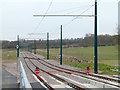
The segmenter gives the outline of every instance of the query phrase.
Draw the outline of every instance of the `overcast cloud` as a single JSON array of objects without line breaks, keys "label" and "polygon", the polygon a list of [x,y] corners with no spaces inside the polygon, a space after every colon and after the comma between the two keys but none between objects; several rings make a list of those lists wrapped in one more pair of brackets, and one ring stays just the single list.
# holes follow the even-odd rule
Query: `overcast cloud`
[{"label": "overcast cloud", "polygon": [[[50,17],[45,17],[41,24],[39,25],[40,20],[41,22],[42,17],[33,17],[34,14],[44,14],[48,8],[49,5],[51,0],[1,0],[0,7],[0,19],[2,20],[0,23],[1,26],[0,26],[2,34],[2,38],[0,39],[7,40],[16,40],[16,36],[19,35],[20,35],[21,38],[25,38],[29,37],[28,34],[29,33],[46,33],[48,32],[52,33],[50,38],[53,39],[59,39],[60,25],[63,25],[63,38],[77,38],[84,37],[86,33],[94,33],[94,18],[90,17],[80,17],[72,21],[70,21],[76,17],[56,17],[48,18]],[[118,1],[120,0],[98,0],[98,34],[112,34],[110,35],[116,34],[117,30],[118,18]],[[52,4],[47,13],[48,14],[80,14],[94,4],[94,0],[93,1],[89,0],[69,0],[69,3],[68,0],[63,1],[59,0],[53,0]],[[94,7],[85,12],[84,15],[86,14],[93,15],[94,13]],[[36,36],[32,36],[29,38],[45,38],[46,40],[46,34],[41,34],[43,35]],[[67,10],[67,9],[71,9],[72,10]]]}]

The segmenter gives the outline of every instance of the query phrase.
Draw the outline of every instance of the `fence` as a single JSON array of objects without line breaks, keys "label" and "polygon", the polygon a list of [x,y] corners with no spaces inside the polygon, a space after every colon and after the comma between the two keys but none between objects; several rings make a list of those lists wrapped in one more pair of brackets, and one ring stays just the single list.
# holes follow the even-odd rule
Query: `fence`
[{"label": "fence", "polygon": [[31,88],[30,84],[28,80],[24,69],[21,61],[20,62],[20,88],[25,88],[23,89],[30,88]]}]

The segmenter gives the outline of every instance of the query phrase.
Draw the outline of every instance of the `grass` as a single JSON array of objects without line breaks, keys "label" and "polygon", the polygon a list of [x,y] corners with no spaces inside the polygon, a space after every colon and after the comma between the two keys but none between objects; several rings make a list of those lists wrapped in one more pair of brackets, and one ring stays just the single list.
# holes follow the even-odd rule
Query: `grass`
[{"label": "grass", "polygon": [[[103,47],[98,47],[98,60],[99,64],[98,65],[98,69],[100,74],[110,75],[114,75],[118,74],[118,73],[111,70],[112,69],[116,68],[116,69],[118,68],[111,65],[117,65],[118,63],[118,51],[116,47],[117,46],[105,46]],[[70,57],[69,56],[75,57],[81,60],[94,60],[93,57],[94,53],[92,52],[94,51],[93,47],[86,47],[84,48],[77,47],[73,48],[63,48],[63,57],[66,56]],[[4,49],[2,51],[2,60],[16,60],[16,50]],[[89,66],[92,73],[94,70],[94,64],[92,63],[77,63],[65,62],[64,58],[63,61],[63,63],[69,65],[70,65],[74,67],[81,68],[84,72],[87,66],[88,67]],[[58,60],[60,59],[56,58],[56,56],[59,57],[59,49],[50,49],[50,59],[55,60],[58,62],[60,61]],[[37,50],[37,54],[39,54],[45,57],[45,59],[47,58],[46,49],[42,49],[41,51]]]},{"label": "grass", "polygon": [[[63,54],[68,55],[72,55],[72,56],[87,60],[93,60],[94,50],[94,48],[92,47],[86,47],[84,48],[76,47],[74,48],[63,48]],[[118,54],[117,56],[118,52],[118,51],[116,47],[114,46],[104,46],[102,47],[98,47],[99,60],[118,60]],[[59,49],[50,49],[51,52],[54,52],[59,53]]]},{"label": "grass", "polygon": [[[118,51],[116,47],[117,46],[104,46],[102,47],[98,47],[98,60],[100,63],[104,63],[110,65],[117,65],[118,63]],[[77,47],[78,48],[74,47],[76,48],[63,48],[63,54],[68,56],[72,56],[82,60],[92,60],[93,62],[94,58],[94,48],[92,47],[87,47],[83,48]],[[59,53],[59,49],[50,49],[50,53],[51,52]],[[109,63],[107,62],[110,61]]]},{"label": "grass", "polygon": [[16,56],[16,50],[4,49],[2,51],[2,60],[16,60],[17,59]]},{"label": "grass", "polygon": [[[117,46],[104,46],[102,47],[98,47],[98,69],[100,73],[101,74],[114,75],[118,75],[118,72],[115,72],[110,69],[112,69],[116,68],[116,69],[118,68],[111,65],[118,65],[118,51],[116,47]],[[79,47],[75,48],[77,47],[73,48],[63,48],[63,55],[66,56],[71,56],[76,57],[81,60],[94,60],[93,56],[94,54],[93,50],[94,51],[93,47],[77,48]],[[92,63],[77,63],[65,62],[63,59],[63,63],[69,65],[73,66],[74,67],[81,68],[84,72],[86,68],[88,66],[89,66],[91,70],[91,72],[94,72],[94,64]],[[59,49],[50,49],[50,59],[59,61],[59,60],[55,58],[55,54],[58,55],[59,53]],[[42,51],[37,51],[37,53],[43,55],[46,59],[47,54],[46,56],[46,50],[43,49]]]},{"label": "grass", "polygon": [[[41,55],[45,57],[44,59],[47,59],[47,55],[46,52],[36,51],[36,53]],[[55,60],[60,61],[56,59],[55,56],[50,53],[49,52],[49,57],[51,60]]]},{"label": "grass", "polygon": [[[109,75],[118,75],[118,72],[115,72],[110,69],[113,69],[116,67],[108,65],[104,64],[100,64],[99,62],[98,67],[98,71],[100,74]],[[94,70],[94,64],[92,63],[76,63],[64,62],[63,60],[64,64],[66,64],[74,67],[81,68],[83,72],[84,71],[86,70],[86,67],[90,67],[90,70],[93,74]]]}]

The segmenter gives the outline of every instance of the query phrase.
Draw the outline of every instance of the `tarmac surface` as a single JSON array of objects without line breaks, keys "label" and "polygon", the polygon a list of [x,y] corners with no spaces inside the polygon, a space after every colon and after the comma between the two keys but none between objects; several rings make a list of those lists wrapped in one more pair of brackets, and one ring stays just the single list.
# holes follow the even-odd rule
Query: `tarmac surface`
[{"label": "tarmac surface", "polygon": [[19,84],[17,82],[17,77],[16,77],[9,72],[2,68],[2,88],[18,88],[19,86]]}]

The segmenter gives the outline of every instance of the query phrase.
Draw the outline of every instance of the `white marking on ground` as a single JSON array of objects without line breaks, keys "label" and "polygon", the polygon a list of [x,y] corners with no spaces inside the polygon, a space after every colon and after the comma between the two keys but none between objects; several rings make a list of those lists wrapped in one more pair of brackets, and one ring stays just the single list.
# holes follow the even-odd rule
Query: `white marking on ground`
[{"label": "white marking on ground", "polygon": [[41,76],[42,79],[46,82],[48,81],[44,80],[46,79]]},{"label": "white marking on ground", "polygon": [[[105,87],[110,88],[118,88],[118,87],[107,84],[105,84],[105,83],[93,80],[82,77],[72,74],[71,75],[76,77],[81,78],[84,80],[87,80],[87,84],[88,83],[96,87],[96,88],[100,87],[101,88],[107,88]],[[104,81],[104,80],[103,79],[103,81]]]},{"label": "white marking on ground", "polygon": [[88,88],[86,87],[93,88],[97,88],[94,86],[89,84],[89,86],[86,82],[86,84],[83,84],[79,82],[73,80],[63,76],[56,74],[56,75],[60,77],[68,80],[75,83],[80,85],[81,87]]},{"label": "white marking on ground", "polygon": [[83,84],[78,82],[77,82],[73,80],[63,76],[56,74],[58,76],[66,79],[70,81],[74,82],[78,84]]},{"label": "white marking on ground", "polygon": [[37,81],[45,88],[48,88],[36,77],[33,73],[33,76],[36,80]]},{"label": "white marking on ground", "polygon": [[[98,80],[108,82],[112,84],[118,85],[118,83],[116,82],[109,81],[104,79],[100,79]],[[74,74],[70,74],[73,76],[80,78],[86,79],[86,78],[78,76]],[[88,76],[89,77],[94,79],[98,79],[99,78]],[[96,81],[94,82],[98,82],[100,81],[90,80],[92,79],[88,79],[86,80]],[[94,86],[96,86],[95,84]],[[101,81],[101,83],[102,83],[102,82]]]},{"label": "white marking on ground", "polygon": [[53,88],[62,88],[60,89],[65,88],[63,89],[67,88],[62,85],[51,85],[51,84],[49,85]]},{"label": "white marking on ground", "polygon": [[51,84],[52,87],[57,88],[73,88],[69,86],[58,80],[50,76],[48,76],[56,81],[62,85],[53,85]]}]

